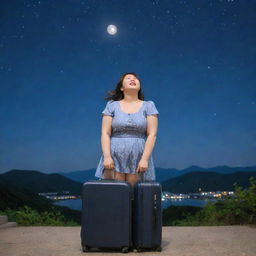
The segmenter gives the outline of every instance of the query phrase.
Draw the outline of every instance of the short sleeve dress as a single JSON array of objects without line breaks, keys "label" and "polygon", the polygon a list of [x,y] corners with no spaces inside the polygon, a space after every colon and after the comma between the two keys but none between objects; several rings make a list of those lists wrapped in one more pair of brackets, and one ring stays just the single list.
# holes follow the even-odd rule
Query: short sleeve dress
[{"label": "short sleeve dress", "polygon": [[[111,130],[110,143],[111,156],[114,162],[116,172],[135,174],[140,160],[143,153],[146,140],[147,136],[146,134],[147,128],[147,116],[155,114],[160,115],[153,101],[143,101],[142,105],[138,111],[134,113],[127,113],[122,111],[120,105],[119,101],[110,100],[108,101],[102,114],[108,115],[113,117]],[[144,180],[155,180],[155,169],[152,154],[152,152],[148,162],[148,168],[144,175]],[[103,180],[104,164],[103,166],[104,157],[102,152],[101,157],[97,166],[95,176]]]}]

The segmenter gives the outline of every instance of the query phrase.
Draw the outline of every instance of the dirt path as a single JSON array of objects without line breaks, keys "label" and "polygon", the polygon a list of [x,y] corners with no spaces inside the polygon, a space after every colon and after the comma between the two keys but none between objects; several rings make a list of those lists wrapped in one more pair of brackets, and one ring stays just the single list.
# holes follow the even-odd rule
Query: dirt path
[{"label": "dirt path", "polygon": [[[245,226],[216,226],[212,227],[163,227],[163,240],[162,244],[163,252],[142,252],[141,255],[184,256],[256,256],[256,228]],[[4,229],[0,229],[0,256],[74,256],[85,255],[89,253],[82,253],[80,247],[80,227],[13,227]],[[125,255],[118,252],[107,252],[103,253],[95,252],[90,255]],[[129,255],[137,255],[140,253],[130,252]]]}]

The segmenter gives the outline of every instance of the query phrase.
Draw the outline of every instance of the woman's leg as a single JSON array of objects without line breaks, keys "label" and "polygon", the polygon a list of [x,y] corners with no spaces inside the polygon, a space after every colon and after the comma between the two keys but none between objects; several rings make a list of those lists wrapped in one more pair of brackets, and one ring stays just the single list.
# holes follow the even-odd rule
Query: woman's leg
[{"label": "woman's leg", "polygon": [[139,179],[138,174],[126,174],[126,181],[127,181],[133,186],[136,184]]},{"label": "woman's leg", "polygon": [[123,173],[115,171],[115,180],[125,181],[125,173]]}]

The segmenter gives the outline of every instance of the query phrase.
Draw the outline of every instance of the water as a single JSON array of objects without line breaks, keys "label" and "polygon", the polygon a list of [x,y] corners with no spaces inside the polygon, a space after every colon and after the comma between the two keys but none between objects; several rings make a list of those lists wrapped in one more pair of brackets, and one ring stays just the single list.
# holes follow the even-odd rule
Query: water
[{"label": "water", "polygon": [[72,209],[81,211],[82,207],[82,203],[81,199],[70,199],[68,200],[60,200],[55,202],[55,205],[64,206],[66,206]]},{"label": "water", "polygon": [[[213,200],[190,199],[174,199],[172,200],[162,201],[162,209],[164,209],[172,205],[179,206],[192,206],[203,207],[210,201],[215,201]],[[56,201],[55,204],[61,206],[66,206],[72,209],[79,210],[80,212],[82,208],[82,204],[81,199],[69,199],[71,200],[66,200]]]},{"label": "water", "polygon": [[179,206],[191,206],[204,207],[209,201],[213,202],[217,200],[203,199],[173,199],[171,200],[162,201],[162,207],[163,209],[167,208],[172,205]]}]

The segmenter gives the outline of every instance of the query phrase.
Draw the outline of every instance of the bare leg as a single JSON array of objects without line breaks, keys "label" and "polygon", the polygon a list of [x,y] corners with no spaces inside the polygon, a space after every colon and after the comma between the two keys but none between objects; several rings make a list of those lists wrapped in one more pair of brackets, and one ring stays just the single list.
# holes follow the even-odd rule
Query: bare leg
[{"label": "bare leg", "polygon": [[127,181],[133,186],[136,184],[139,179],[138,174],[126,174],[126,181]]},{"label": "bare leg", "polygon": [[125,173],[116,172],[115,170],[115,179],[118,180],[125,181]]}]

